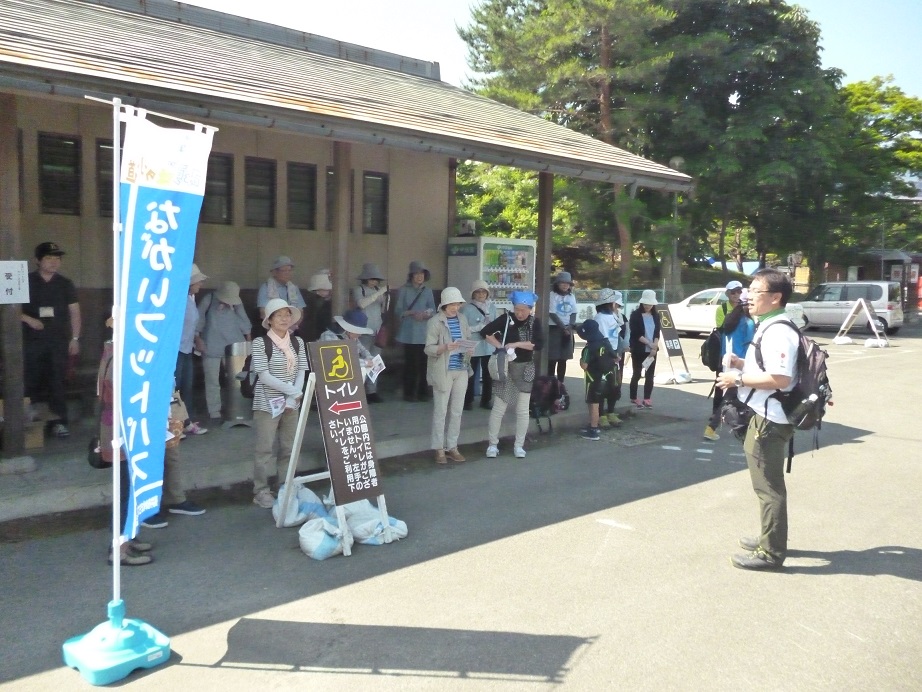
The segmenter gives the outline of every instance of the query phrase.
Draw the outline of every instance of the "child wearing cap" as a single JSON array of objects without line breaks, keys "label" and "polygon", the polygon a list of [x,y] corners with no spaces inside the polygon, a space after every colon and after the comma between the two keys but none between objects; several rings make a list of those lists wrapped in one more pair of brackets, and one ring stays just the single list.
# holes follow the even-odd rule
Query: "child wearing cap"
[{"label": "child wearing cap", "polygon": [[606,428],[616,425],[620,425],[622,421],[615,412],[615,406],[621,395],[621,386],[623,374],[623,355],[626,348],[625,336],[626,332],[626,321],[620,310],[623,303],[622,293],[609,288],[605,288],[600,291],[595,304],[596,313],[593,319],[598,325],[603,336],[607,338],[617,357],[615,373],[609,385],[603,393],[603,400],[600,405],[599,427]]},{"label": "child wearing cap", "polygon": [[586,402],[589,408],[589,426],[580,432],[583,439],[600,440],[599,422],[600,418],[600,405],[606,397],[610,398],[617,371],[617,354],[595,320],[585,320],[577,331],[580,337],[586,340],[580,359],[580,366],[584,372],[586,396]]}]

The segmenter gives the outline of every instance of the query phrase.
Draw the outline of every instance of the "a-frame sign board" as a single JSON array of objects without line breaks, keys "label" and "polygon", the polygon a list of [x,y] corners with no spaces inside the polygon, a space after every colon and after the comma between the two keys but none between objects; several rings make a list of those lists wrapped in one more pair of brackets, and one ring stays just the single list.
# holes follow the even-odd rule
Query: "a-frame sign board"
[{"label": "a-frame sign board", "polygon": [[[279,498],[280,510],[276,524],[280,529],[290,503],[296,501],[297,489],[309,482],[330,479],[339,527],[347,539],[344,543],[344,555],[351,555],[349,529],[342,506],[360,500],[376,497],[384,531],[382,537],[385,543],[391,543],[393,539],[381,483],[381,474],[377,463],[374,439],[364,387],[363,374],[355,348],[348,340],[314,342],[307,344],[311,367],[286,477],[284,491]],[[299,477],[295,477],[306,424],[310,411],[309,402],[316,398],[328,470]]]},{"label": "a-frame sign board", "polygon": [[860,315],[864,314],[868,325],[879,345],[886,343],[889,347],[889,340],[884,330],[878,329],[878,325],[875,313],[864,298],[859,298],[852,307],[848,315],[843,322],[836,336],[836,339],[846,335],[848,331],[852,328]]},{"label": "a-frame sign board", "polygon": [[665,346],[667,356],[667,360],[673,375],[673,381],[680,384],[678,376],[672,363],[672,357],[680,357],[682,361],[685,373],[689,373],[689,369],[684,354],[678,333],[673,321],[667,304],[660,304],[656,306],[660,317],[660,338],[661,346]]}]

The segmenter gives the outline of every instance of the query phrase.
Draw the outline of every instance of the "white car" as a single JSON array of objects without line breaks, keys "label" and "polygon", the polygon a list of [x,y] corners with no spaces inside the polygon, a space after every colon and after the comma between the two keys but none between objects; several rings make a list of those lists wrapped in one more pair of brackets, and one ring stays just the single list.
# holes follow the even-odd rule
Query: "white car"
[{"label": "white car", "polygon": [[[693,335],[710,332],[716,325],[716,311],[721,304],[729,301],[724,287],[717,287],[703,290],[693,294],[680,302],[668,306],[675,327],[678,331]],[[799,327],[804,327],[803,310],[798,303],[789,303],[786,308],[787,316]]]}]

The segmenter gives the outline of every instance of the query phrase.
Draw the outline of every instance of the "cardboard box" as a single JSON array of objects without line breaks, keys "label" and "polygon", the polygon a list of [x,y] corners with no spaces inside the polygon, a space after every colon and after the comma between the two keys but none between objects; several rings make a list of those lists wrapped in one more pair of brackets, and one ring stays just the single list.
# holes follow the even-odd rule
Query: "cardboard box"
[{"label": "cardboard box", "polygon": [[27,425],[24,429],[24,449],[31,450],[39,449],[44,447],[44,423],[39,422]]}]

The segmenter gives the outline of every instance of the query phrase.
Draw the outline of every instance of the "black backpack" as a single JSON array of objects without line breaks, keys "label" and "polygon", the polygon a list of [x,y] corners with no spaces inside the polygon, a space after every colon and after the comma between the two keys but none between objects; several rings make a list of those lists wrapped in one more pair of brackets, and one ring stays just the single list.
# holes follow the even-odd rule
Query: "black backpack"
[{"label": "black backpack", "polygon": [[564,384],[554,376],[545,375],[536,377],[533,383],[530,398],[530,414],[538,423],[539,431],[543,433],[540,418],[545,416],[548,420],[549,431],[554,432],[550,417],[558,412],[569,408],[570,399]]},{"label": "black backpack", "polygon": [[[701,347],[700,352],[701,363],[711,371],[716,373],[720,370],[721,362],[721,344],[723,332],[722,327],[715,327],[706,338]],[[727,303],[722,303],[720,309],[723,309],[725,317],[727,314]]]},{"label": "black backpack", "polygon": [[[822,349],[816,341],[804,335],[798,327],[789,320],[779,320],[776,324],[785,324],[797,333],[799,340],[797,356],[798,379],[794,387],[788,392],[777,391],[770,396],[780,402],[789,423],[799,430],[814,430],[814,450],[819,448],[818,433],[828,405],[832,405],[832,391],[828,376],[827,364],[828,352]],[[765,370],[764,363],[761,352],[761,340],[764,333],[754,342],[756,362],[761,369]],[[787,471],[790,472],[793,455],[793,436],[789,448]],[[776,323],[772,323],[767,329]]]},{"label": "black backpack", "polygon": [[[249,399],[253,399],[255,394],[255,388],[257,376],[251,372],[252,362],[252,353],[246,357],[241,370],[237,377],[240,382],[240,392],[243,397]],[[264,344],[267,361],[271,359],[273,344],[270,337],[261,337]],[[296,357],[299,352],[299,338],[292,336],[292,344]]]}]

